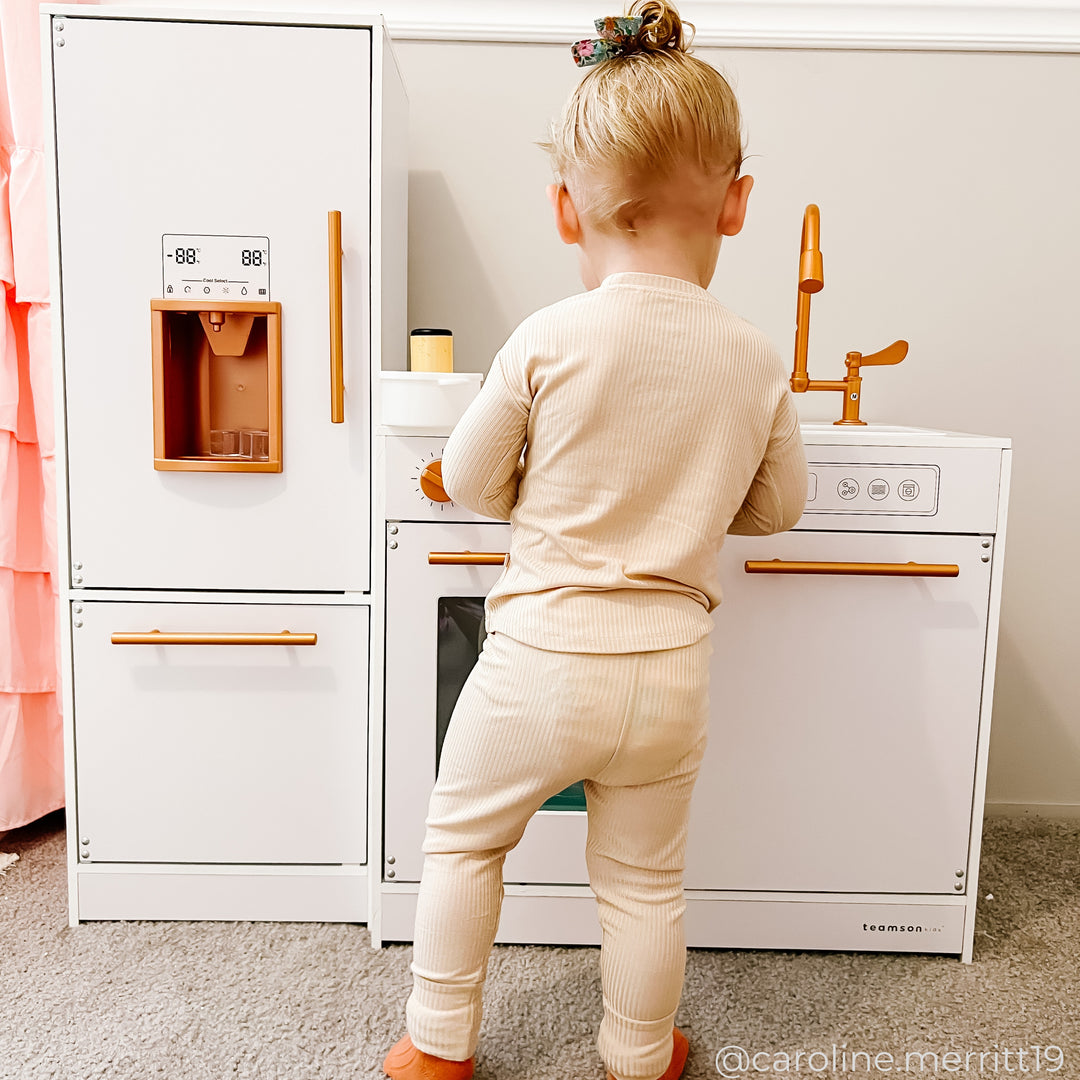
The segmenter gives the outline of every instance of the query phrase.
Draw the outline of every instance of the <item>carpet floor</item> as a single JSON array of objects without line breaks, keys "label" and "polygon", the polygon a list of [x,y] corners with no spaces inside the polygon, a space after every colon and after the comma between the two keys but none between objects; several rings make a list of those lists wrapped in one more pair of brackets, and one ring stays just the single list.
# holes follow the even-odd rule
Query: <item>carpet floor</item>
[{"label": "carpet floor", "polygon": [[[20,856],[0,879],[0,1075],[3,1080],[148,1080],[334,1080],[381,1075],[382,1056],[403,1030],[403,1010],[410,983],[408,945],[372,950],[363,927],[335,924],[134,922],[67,925],[63,812],[0,838],[0,851]],[[1030,818],[989,818],[985,830],[974,963],[921,955],[712,950],[691,950],[678,1022],[691,1041],[686,1078],[928,1075],[978,1077],[1022,1074],[1080,1080],[1080,823]],[[605,1073],[594,1046],[601,1001],[596,948],[497,946],[489,970],[476,1080],[603,1080]]]}]

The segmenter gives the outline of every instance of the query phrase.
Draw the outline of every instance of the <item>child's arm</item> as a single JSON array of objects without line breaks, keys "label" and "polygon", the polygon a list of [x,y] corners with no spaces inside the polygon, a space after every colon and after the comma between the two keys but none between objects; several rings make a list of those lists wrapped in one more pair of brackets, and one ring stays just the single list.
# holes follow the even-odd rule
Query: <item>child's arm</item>
[{"label": "child's arm", "polygon": [[740,508],[727,531],[739,535],[765,535],[788,530],[796,524],[804,511],[807,493],[808,475],[807,463],[796,412],[789,393],[785,392],[778,407],[765,455]]},{"label": "child's arm", "polygon": [[526,438],[529,410],[510,390],[497,355],[481,391],[466,411],[447,443],[442,458],[443,486],[454,501],[482,515],[501,520],[508,519],[517,499],[522,471],[520,461]]}]

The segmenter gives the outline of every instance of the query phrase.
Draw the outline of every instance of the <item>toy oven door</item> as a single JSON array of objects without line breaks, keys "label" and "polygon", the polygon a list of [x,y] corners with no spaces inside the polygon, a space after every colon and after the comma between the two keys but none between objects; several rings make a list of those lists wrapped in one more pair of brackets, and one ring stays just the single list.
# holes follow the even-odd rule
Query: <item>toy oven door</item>
[{"label": "toy oven door", "polygon": [[[483,600],[501,572],[499,564],[433,564],[429,559],[431,552],[506,553],[511,529],[504,523],[399,523],[388,525],[385,727],[385,877],[398,882],[418,882],[422,871],[424,827],[430,793],[436,777],[442,744],[458,696],[483,647]],[[579,783],[549,800],[532,819],[520,844],[506,858],[504,881],[521,884],[587,884],[584,855],[586,824],[584,793]]]}]

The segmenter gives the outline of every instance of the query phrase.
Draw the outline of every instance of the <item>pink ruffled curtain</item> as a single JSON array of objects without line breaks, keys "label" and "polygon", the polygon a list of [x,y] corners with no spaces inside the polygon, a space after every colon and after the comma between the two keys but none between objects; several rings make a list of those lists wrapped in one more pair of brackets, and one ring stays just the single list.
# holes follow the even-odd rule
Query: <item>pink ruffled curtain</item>
[{"label": "pink ruffled curtain", "polygon": [[59,716],[56,560],[55,473],[42,113],[37,0],[0,0],[0,277],[5,293],[4,321],[0,331],[0,832],[26,824],[64,805],[62,724]]}]

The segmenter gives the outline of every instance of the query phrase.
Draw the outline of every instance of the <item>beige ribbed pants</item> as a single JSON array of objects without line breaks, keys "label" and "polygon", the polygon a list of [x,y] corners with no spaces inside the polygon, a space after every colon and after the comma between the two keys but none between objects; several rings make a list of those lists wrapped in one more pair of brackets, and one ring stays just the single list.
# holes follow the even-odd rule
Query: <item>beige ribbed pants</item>
[{"label": "beige ribbed pants", "polygon": [[588,811],[587,865],[602,928],[601,969],[604,1014],[598,1038],[600,1055],[618,1080],[653,1080],[665,1071],[671,1058],[671,1035],[685,969],[683,873],[689,802],[706,743],[709,639],[681,649],[627,654],[573,654],[536,649],[501,635],[489,635],[479,660],[458,700],[443,747],[439,775],[430,802],[414,937],[414,988],[407,1005],[407,1026],[414,1044],[427,1053],[455,1060],[471,1058],[477,1045],[483,983],[503,899],[502,869],[505,855],[518,843],[532,814],[550,797],[575,781],[584,780]]}]

